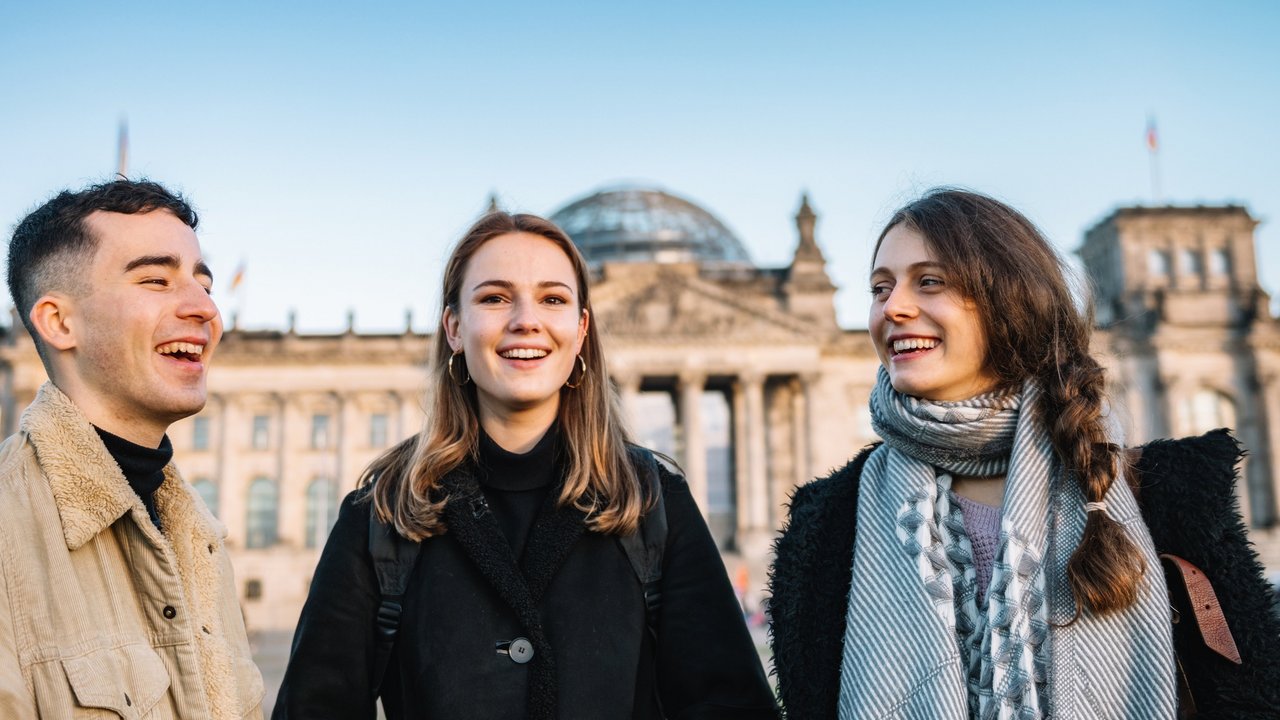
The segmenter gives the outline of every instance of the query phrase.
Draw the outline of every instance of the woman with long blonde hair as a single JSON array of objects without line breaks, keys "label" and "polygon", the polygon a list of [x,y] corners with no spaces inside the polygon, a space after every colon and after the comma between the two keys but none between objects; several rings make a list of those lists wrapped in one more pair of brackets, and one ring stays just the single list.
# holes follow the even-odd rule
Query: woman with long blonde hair
[{"label": "woman with long blonde hair", "polygon": [[[274,715],[278,718],[373,718],[379,697],[389,718],[704,718],[775,718],[775,704],[713,540],[682,478],[629,441],[607,371],[600,334],[593,329],[587,267],[572,241],[554,224],[537,216],[494,212],[479,220],[456,246],[445,268],[440,323],[434,342],[426,429],[378,458],[363,475],[361,488],[346,499],[315,573]],[[391,588],[374,539],[380,533],[396,537],[408,587]]]}]

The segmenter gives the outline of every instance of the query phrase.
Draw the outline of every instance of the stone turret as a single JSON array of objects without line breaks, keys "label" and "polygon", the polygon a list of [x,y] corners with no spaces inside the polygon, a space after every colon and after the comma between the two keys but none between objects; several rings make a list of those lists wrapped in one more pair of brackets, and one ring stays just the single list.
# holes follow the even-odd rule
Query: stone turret
[{"label": "stone turret", "polygon": [[832,282],[826,270],[826,260],[816,240],[816,230],[817,215],[811,207],[807,194],[802,194],[801,205],[795,218],[799,239],[791,265],[787,268],[785,281],[782,286],[785,308],[792,314],[815,322],[821,330],[838,330],[835,312],[834,294],[837,288]]}]

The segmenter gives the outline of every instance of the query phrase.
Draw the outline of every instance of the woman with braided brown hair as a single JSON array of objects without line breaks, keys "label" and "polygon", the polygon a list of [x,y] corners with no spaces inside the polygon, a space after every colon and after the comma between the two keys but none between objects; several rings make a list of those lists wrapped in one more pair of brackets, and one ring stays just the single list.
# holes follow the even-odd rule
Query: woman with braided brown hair
[{"label": "woman with braided brown hair", "polygon": [[[896,212],[876,242],[871,280],[870,336],[882,364],[870,402],[873,425],[883,440],[831,476],[797,490],[771,573],[772,638],[779,692],[788,716],[798,718],[1031,719],[1174,718],[1188,685],[1179,686],[1178,657],[1194,654],[1191,684],[1216,717],[1272,717],[1276,691],[1255,689],[1274,663],[1280,628],[1267,610],[1269,596],[1230,495],[1239,448],[1226,431],[1179,443],[1152,444],[1137,469],[1129,466],[1106,401],[1104,370],[1090,354],[1091,314],[1076,307],[1062,260],[1028,218],[992,198],[966,191],[939,188]],[[1215,660],[1180,636],[1175,647],[1168,591],[1158,555],[1169,543],[1207,563],[1226,549],[1232,590],[1222,605],[1233,625],[1261,626],[1263,632],[1242,639],[1239,658]],[[1217,530],[1192,543],[1168,518],[1186,510],[1176,497],[1216,486]],[[1175,457],[1200,466],[1202,473],[1185,478],[1168,469]],[[1160,485],[1139,504],[1130,483]]]}]

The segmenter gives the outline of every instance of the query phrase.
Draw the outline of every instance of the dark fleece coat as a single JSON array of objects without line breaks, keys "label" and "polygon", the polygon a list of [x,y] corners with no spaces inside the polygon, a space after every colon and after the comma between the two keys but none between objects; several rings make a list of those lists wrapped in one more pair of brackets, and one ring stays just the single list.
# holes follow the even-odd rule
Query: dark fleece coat
[{"label": "dark fleece coat", "polygon": [[[450,720],[513,718],[595,720],[678,718],[763,720],[778,717],[773,697],[716,547],[682,477],[661,471],[668,524],[656,642],[648,635],[641,585],[616,537],[587,531],[581,510],[554,507],[559,486],[551,488],[521,557],[515,558],[493,515],[480,500],[480,489],[471,474],[459,469],[445,478],[447,532],[424,541],[404,597],[400,628],[381,694],[387,717]],[[348,495],[319,562],[272,718],[373,720],[376,710],[370,681],[375,645],[375,618],[380,598],[368,546],[370,504]],[[498,644],[524,637],[533,644],[533,660],[521,665],[498,651]]]},{"label": "dark fleece coat", "polygon": [[[1234,494],[1237,461],[1244,455],[1227,430],[1216,430],[1200,437],[1157,441],[1145,446],[1137,467],[1138,494],[1144,517],[1158,552],[1179,555],[1201,568],[1211,580],[1243,660],[1239,667],[1210,651],[1195,632],[1190,607],[1178,607],[1182,622],[1174,628],[1178,655],[1187,676],[1198,711],[1197,718],[1249,720],[1280,717],[1280,620],[1274,611],[1274,596],[1263,578],[1263,570],[1249,544]],[[863,464],[873,447],[868,447],[846,466],[825,478],[796,489],[792,499],[789,522],[775,545],[776,556],[770,579],[773,652],[779,693],[787,717],[802,720],[836,718],[848,596],[850,591],[859,481]],[[1187,599],[1173,592],[1174,607]]]}]

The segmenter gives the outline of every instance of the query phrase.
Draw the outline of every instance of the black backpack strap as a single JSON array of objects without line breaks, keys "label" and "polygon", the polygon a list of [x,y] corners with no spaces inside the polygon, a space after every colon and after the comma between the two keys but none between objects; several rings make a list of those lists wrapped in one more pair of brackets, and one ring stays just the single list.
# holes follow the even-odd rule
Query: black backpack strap
[{"label": "black backpack strap", "polygon": [[370,506],[369,548],[378,582],[381,600],[376,617],[376,655],[371,685],[375,699],[379,696],[400,623],[403,598],[422,543],[411,541],[401,536],[392,525],[382,522]]},{"label": "black backpack strap", "polygon": [[650,451],[633,447],[629,451],[634,466],[645,490],[646,498],[652,505],[642,519],[637,532],[618,538],[643,589],[646,608],[646,625],[656,641],[658,614],[662,602],[661,583],[663,559],[668,528],[658,462]]},{"label": "black backpack strap", "polygon": [[652,503],[642,517],[637,531],[629,535],[620,537],[619,541],[642,587],[646,613],[646,629],[655,654],[655,662],[650,669],[650,687],[659,717],[666,717],[659,692],[656,662],[659,617],[662,601],[661,582],[663,561],[668,529],[667,517],[658,461],[650,451],[632,446],[628,450],[648,502]]}]

